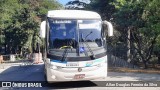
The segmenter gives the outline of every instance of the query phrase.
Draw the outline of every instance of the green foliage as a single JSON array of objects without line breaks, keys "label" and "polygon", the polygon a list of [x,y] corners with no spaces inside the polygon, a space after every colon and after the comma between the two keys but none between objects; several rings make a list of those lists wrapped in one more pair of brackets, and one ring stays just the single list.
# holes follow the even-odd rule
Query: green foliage
[{"label": "green foliage", "polygon": [[112,5],[114,5],[116,9],[119,9],[124,6],[127,2],[126,0],[114,0],[116,1],[112,2]]},{"label": "green foliage", "polygon": [[119,28],[127,29],[129,27],[140,26],[138,27],[143,26],[143,21],[141,20],[141,16],[143,12],[143,10],[144,4],[143,4],[139,2],[133,2],[135,3],[130,2],[130,3],[128,2],[124,4],[125,5],[118,9],[118,10],[114,15],[114,22],[116,22],[118,24]]},{"label": "green foliage", "polygon": [[159,35],[160,33],[160,29],[159,31],[160,27],[160,5],[159,0],[151,0],[153,1],[149,1],[151,2],[147,4],[142,15],[142,19],[146,22],[145,26],[146,24],[146,29],[149,29],[151,33],[151,35]]},{"label": "green foliage", "polygon": [[39,35],[39,25],[41,21],[41,19],[45,18],[45,14],[46,14],[48,10],[59,9],[61,6],[54,0],[1,0],[0,3],[0,12],[1,10],[0,17],[0,29],[3,34],[4,32],[5,38],[5,43],[7,47],[6,48],[8,52],[6,53],[20,53],[24,47],[25,48],[28,49],[29,52],[33,52],[33,50],[35,50],[37,42],[38,43],[42,43],[40,38]]},{"label": "green foliage", "polygon": [[[139,57],[139,59],[145,64],[151,60],[153,60],[151,56],[152,56],[153,52],[156,49],[159,53],[160,51],[160,6],[159,0],[102,0],[92,0],[92,2],[89,9],[92,10],[99,12],[101,14],[102,18],[112,22],[116,31],[117,32],[119,32],[118,37],[119,38],[113,38],[110,40],[114,47],[114,44],[116,44],[115,41],[118,43],[124,44],[125,47],[126,45],[126,48],[131,49],[131,55],[133,58],[131,59],[137,61]],[[130,40],[131,46],[131,48],[128,48],[128,40]],[[130,29],[130,37],[128,33],[128,32]],[[115,37],[117,37],[117,33],[116,33]]]},{"label": "green foliage", "polygon": [[111,1],[114,1],[112,0],[92,0],[91,4],[88,6],[88,9],[91,10],[98,12],[102,17],[103,20],[108,20],[109,22],[112,18],[113,13],[115,12],[115,8]]}]

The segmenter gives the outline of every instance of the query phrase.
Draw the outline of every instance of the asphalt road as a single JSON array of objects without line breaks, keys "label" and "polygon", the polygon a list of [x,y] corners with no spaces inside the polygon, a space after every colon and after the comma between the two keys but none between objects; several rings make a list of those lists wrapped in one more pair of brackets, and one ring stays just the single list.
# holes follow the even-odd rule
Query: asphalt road
[{"label": "asphalt road", "polygon": [[[145,90],[160,90],[160,85],[159,87],[153,86],[155,87],[115,87],[113,83],[115,83],[116,82],[110,83],[112,84],[108,87],[105,87],[106,84],[107,86],[107,82],[103,82],[101,81],[106,81],[104,80],[100,79],[96,81],[76,82],[68,82],[62,83],[50,84],[46,84],[51,86],[53,87],[47,87],[39,88],[41,87],[35,88],[18,88],[20,87],[12,88],[0,88],[0,90],[36,90]],[[9,67],[0,65],[0,81],[35,81],[39,81],[45,83],[44,75],[43,71],[44,67],[42,63],[41,65],[33,65],[21,66],[17,65]],[[141,82],[150,81],[160,81],[160,75],[158,74],[150,74],[132,73],[124,73],[112,72],[108,72],[108,78],[105,80],[110,82],[115,81],[119,82],[126,81],[122,83],[124,83],[128,81],[143,81]],[[113,85],[113,87],[109,87]],[[155,83],[154,83],[155,85],[157,84]]]}]

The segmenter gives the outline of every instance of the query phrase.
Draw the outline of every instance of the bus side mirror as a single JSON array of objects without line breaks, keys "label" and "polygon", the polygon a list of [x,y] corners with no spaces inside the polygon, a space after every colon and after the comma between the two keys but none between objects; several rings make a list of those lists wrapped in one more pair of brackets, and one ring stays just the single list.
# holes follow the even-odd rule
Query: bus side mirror
[{"label": "bus side mirror", "polygon": [[41,22],[40,29],[40,36],[41,38],[45,38],[46,32],[46,21],[42,21],[44,22]]},{"label": "bus side mirror", "polygon": [[[111,23],[107,21],[103,21],[103,25],[108,27],[108,36],[113,36],[113,27]],[[106,29],[105,28],[105,30],[106,30]]]}]

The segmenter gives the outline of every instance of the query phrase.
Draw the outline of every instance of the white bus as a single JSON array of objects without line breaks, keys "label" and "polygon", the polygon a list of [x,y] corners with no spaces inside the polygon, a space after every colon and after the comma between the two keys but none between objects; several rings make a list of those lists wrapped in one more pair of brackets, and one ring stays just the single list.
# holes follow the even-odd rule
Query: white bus
[{"label": "white bus", "polygon": [[48,11],[46,20],[41,23],[40,36],[45,39],[46,46],[45,47],[45,54],[44,58],[45,68],[45,72],[46,80],[50,83],[54,82],[69,81],[89,80],[93,80],[107,77],[107,57],[105,28],[103,28],[103,25],[106,25],[108,30],[108,36],[113,36],[113,28],[111,23],[107,21],[102,21],[102,20],[99,14],[95,12],[82,10],[50,10],[52,11]]}]

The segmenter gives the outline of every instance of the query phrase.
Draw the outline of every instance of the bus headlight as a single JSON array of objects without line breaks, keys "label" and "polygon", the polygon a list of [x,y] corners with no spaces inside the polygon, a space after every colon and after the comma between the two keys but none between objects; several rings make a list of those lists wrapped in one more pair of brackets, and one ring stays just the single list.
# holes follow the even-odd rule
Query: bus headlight
[{"label": "bus headlight", "polygon": [[58,69],[57,66],[52,66],[51,69]]},{"label": "bus headlight", "polygon": [[61,69],[63,67],[59,66],[55,66],[58,68],[56,69]]},{"label": "bus headlight", "polygon": [[61,69],[63,67],[59,66],[56,66],[52,64],[47,65],[50,67],[48,68],[55,69]]},{"label": "bus headlight", "polygon": [[54,65],[49,63],[48,66],[48,68],[55,69],[57,69],[57,66]]}]

